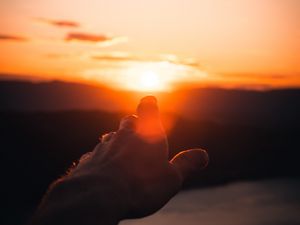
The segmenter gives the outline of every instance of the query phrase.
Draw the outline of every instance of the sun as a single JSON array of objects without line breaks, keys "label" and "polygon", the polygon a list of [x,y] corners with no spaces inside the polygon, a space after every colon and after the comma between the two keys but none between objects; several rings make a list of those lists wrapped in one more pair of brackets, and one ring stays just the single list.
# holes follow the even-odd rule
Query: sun
[{"label": "sun", "polygon": [[169,80],[167,80],[165,75],[164,71],[160,70],[160,68],[153,66],[148,66],[142,65],[144,66],[135,66],[128,69],[124,75],[124,78],[122,84],[126,89],[141,92],[152,92],[150,93],[157,92],[166,92],[170,90],[170,84]]},{"label": "sun", "polygon": [[163,61],[159,61],[155,62],[151,61],[144,61],[140,62],[119,62],[118,67],[114,68],[109,66],[102,69],[103,68],[92,69],[85,71],[84,75],[85,79],[100,82],[107,85],[109,87],[119,90],[125,90],[135,92],[141,92],[147,94],[166,93],[166,92],[170,93],[180,87],[179,85],[186,85],[187,83],[198,82],[207,76],[206,73],[193,66],[178,63],[174,63]]},{"label": "sun", "polygon": [[161,88],[161,84],[162,85],[160,80],[158,74],[152,71],[144,71],[146,72],[142,72],[139,78],[139,82],[138,82],[141,89],[146,90],[156,90]]}]

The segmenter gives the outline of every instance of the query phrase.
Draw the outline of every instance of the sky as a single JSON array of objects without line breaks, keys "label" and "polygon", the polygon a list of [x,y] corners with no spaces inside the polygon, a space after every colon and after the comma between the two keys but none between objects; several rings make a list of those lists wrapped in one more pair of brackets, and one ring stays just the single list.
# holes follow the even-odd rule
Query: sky
[{"label": "sky", "polygon": [[258,88],[300,87],[300,1],[296,0],[155,0],[148,1],[134,0],[38,0],[1,0],[0,11],[0,74],[28,75],[42,79],[58,79],[102,84],[119,89],[138,90],[151,89],[159,91],[170,90],[180,86],[212,86]]}]

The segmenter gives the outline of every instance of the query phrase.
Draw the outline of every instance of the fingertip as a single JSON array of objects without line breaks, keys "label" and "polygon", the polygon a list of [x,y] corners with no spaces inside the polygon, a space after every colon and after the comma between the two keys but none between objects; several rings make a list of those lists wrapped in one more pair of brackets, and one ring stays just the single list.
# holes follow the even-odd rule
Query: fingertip
[{"label": "fingertip", "polygon": [[143,103],[157,104],[157,100],[155,96],[151,95],[147,96],[146,96],[141,99],[140,102]]},{"label": "fingertip", "polygon": [[159,114],[159,111],[157,103],[157,99],[153,96],[146,96],[141,99],[136,111],[138,116],[143,119],[144,118],[157,118]]},{"label": "fingertip", "polygon": [[208,166],[209,161],[209,157],[207,152],[205,150],[198,148],[194,149],[191,149],[183,151],[174,156],[170,163],[173,164],[184,180],[192,174],[198,171],[200,171],[204,169]]},{"label": "fingertip", "polygon": [[159,109],[157,103],[157,99],[153,96],[147,96],[143,98],[142,98],[137,108],[138,122],[138,124],[137,133],[143,138],[147,141],[151,142],[155,142],[164,138],[164,132],[160,119]]},{"label": "fingertip", "polygon": [[204,169],[208,166],[209,160],[209,156],[206,150],[198,148],[194,149],[191,149],[186,151],[189,155],[190,160],[196,165],[198,169]]},{"label": "fingertip", "polygon": [[137,126],[137,116],[135,115],[131,115],[127,116],[121,119],[119,127],[119,130],[128,130],[135,131]]}]

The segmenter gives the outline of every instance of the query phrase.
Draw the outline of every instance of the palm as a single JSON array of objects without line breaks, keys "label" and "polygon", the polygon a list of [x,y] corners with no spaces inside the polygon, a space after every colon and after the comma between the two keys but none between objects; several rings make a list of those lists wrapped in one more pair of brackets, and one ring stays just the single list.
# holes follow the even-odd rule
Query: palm
[{"label": "palm", "polygon": [[124,182],[129,184],[131,192],[129,194],[131,198],[128,216],[130,218],[141,217],[152,213],[162,207],[179,189],[181,184],[181,180],[179,175],[173,166],[169,162],[166,156],[168,150],[166,140],[165,138],[156,143],[150,144],[135,134],[128,135],[126,142],[115,159],[120,166],[121,164],[120,176],[126,178]]}]

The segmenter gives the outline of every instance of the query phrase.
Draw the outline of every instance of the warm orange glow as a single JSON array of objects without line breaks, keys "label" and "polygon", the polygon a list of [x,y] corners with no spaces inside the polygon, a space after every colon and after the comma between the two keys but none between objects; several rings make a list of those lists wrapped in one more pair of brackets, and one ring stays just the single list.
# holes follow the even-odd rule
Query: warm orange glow
[{"label": "warm orange glow", "polygon": [[[186,5],[179,1],[163,1],[155,0],[147,2],[135,0],[128,2],[115,0],[105,1],[93,1],[88,4],[83,0],[74,1],[68,0],[47,0],[41,1],[29,0],[25,1],[17,0],[12,1],[6,0],[0,6],[1,19],[0,24],[0,73],[33,75],[39,78],[78,81],[103,84],[113,88],[140,91],[170,91],[179,85],[237,87],[267,86],[273,88],[300,86],[300,72],[299,19],[298,15],[299,1],[292,0],[278,1],[245,0],[219,1],[214,4],[211,0],[193,1],[187,0]],[[227,74],[239,74],[236,78]]]},{"label": "warm orange glow", "polygon": [[151,71],[144,71],[140,76],[139,82],[138,82],[140,85],[136,87],[139,88],[142,90],[150,91],[155,90],[159,90],[163,88],[164,88],[162,83],[160,79],[159,78],[158,74],[155,73]]},{"label": "warm orange glow", "polygon": [[116,89],[153,93],[154,92],[168,92],[173,91],[177,83],[193,82],[198,83],[206,78],[207,74],[199,68],[188,65],[163,61],[138,61],[132,62],[122,62],[122,67],[116,73],[114,68],[101,68],[91,69],[84,71],[83,76],[87,82],[100,82]]},{"label": "warm orange glow", "polygon": [[[124,73],[124,78],[125,82],[123,86],[126,89],[137,91],[146,92],[168,91],[170,90],[171,82],[176,79],[176,75],[168,77],[162,75],[164,75],[164,71],[157,65],[149,65],[151,66],[143,65],[135,65],[130,68],[126,71]],[[154,70],[150,70],[151,67]]]}]

